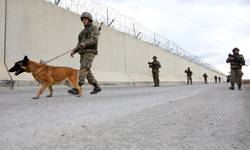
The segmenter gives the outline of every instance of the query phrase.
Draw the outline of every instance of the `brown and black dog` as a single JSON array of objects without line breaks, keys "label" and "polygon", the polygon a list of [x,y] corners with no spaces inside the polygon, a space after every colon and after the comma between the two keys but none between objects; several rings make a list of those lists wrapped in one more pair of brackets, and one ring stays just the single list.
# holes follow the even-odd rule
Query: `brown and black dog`
[{"label": "brown and black dog", "polygon": [[66,85],[70,87],[74,86],[74,88],[78,89],[79,93],[76,97],[80,97],[82,93],[82,89],[78,84],[78,74],[83,73],[87,71],[87,69],[79,70],[74,69],[69,67],[57,67],[48,65],[42,62],[38,63],[29,60],[27,56],[25,55],[24,59],[17,62],[15,64],[9,71],[10,72],[15,72],[16,76],[24,72],[31,73],[36,81],[44,85],[42,87],[38,92],[37,96],[33,97],[33,99],[38,99],[39,97],[46,88],[49,87],[50,93],[47,97],[51,97],[53,92],[52,85],[56,85],[65,80]]}]

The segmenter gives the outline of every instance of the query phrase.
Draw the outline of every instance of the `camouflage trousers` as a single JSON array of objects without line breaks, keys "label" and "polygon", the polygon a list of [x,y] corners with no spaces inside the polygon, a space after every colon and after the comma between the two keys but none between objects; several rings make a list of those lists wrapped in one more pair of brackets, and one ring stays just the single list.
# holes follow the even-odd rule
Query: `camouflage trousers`
[{"label": "camouflage trousers", "polygon": [[217,83],[217,79],[215,79],[215,83]]},{"label": "camouflage trousers", "polygon": [[206,85],[207,83],[207,78],[204,78],[204,81]]},{"label": "camouflage trousers", "polygon": [[241,84],[242,84],[242,74],[241,69],[231,69],[231,77],[230,81],[231,79],[231,84],[237,83],[238,85]]},{"label": "camouflage trousers", "polygon": [[157,83],[159,83],[159,72],[152,72],[153,77],[153,81]]},{"label": "camouflage trousers", "polygon": [[77,81],[81,84],[84,84],[85,82],[85,78],[87,78],[89,84],[92,85],[95,83],[97,83],[97,81],[90,70],[92,65],[93,59],[94,61],[95,54],[93,53],[84,53],[79,57],[81,57],[80,60],[81,66],[80,64],[80,69],[87,69],[85,68],[90,69],[87,72],[80,74],[79,75],[79,81]]},{"label": "camouflage trousers", "polygon": [[187,76],[187,84],[189,84],[189,80],[190,81],[192,85],[192,77],[191,76]]}]

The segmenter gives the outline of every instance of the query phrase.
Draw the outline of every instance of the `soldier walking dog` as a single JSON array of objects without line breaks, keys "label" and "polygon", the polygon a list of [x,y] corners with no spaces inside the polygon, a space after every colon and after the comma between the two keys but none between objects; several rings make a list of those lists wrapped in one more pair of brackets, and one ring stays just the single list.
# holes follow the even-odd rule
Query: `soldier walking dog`
[{"label": "soldier walking dog", "polygon": [[[94,87],[93,91],[89,94],[95,94],[101,91],[101,89],[97,81],[92,73],[90,69],[91,69],[92,63],[94,59],[98,52],[97,51],[98,41],[100,33],[98,29],[98,27],[93,25],[93,19],[91,14],[87,12],[83,12],[80,18],[83,23],[85,28],[81,31],[78,37],[78,43],[74,50],[70,53],[71,57],[76,53],[80,53],[80,60],[81,66],[80,64],[80,69],[88,69],[88,71],[84,73],[79,75],[79,83],[78,81],[79,87],[83,85],[85,81],[85,78],[87,78],[89,84],[94,86]],[[71,94],[77,95],[79,91],[74,88],[70,90],[67,91]]]}]

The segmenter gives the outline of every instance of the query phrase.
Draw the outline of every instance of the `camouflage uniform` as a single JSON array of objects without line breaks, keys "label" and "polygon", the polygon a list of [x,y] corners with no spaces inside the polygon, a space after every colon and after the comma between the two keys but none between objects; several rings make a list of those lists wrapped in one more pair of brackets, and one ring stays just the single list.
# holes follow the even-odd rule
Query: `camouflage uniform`
[{"label": "camouflage uniform", "polygon": [[[231,85],[230,89],[232,89],[233,91],[234,87],[234,86],[235,81],[238,85],[238,89],[241,90],[242,78],[241,80],[242,74],[242,70],[241,72],[242,66],[241,67],[240,63],[236,62],[233,60],[232,61],[230,56],[229,58],[227,58],[226,62],[229,63],[230,63],[231,67],[230,66],[231,72]],[[244,59],[243,55],[237,53],[236,55],[235,53],[232,55],[238,58],[243,62],[245,63],[245,59]],[[234,50],[238,50],[239,52],[239,49],[238,48],[234,48],[233,51],[234,53]],[[236,79],[237,77],[237,81]]]},{"label": "camouflage uniform", "polygon": [[219,76],[218,80],[219,78],[219,83],[221,83],[221,78]]},{"label": "camouflage uniform", "polygon": [[[79,73],[79,78],[78,83],[80,86],[84,84],[85,82],[85,78],[87,78],[89,84],[94,86],[94,89],[92,93],[91,91],[91,94],[95,94],[101,91],[101,89],[91,71],[92,63],[94,59],[98,52],[97,51],[98,42],[99,38],[100,32],[97,26],[94,26],[92,22],[93,20],[92,16],[90,13],[86,12],[83,12],[80,18],[82,22],[83,20],[83,18],[87,18],[89,20],[88,24],[84,25],[85,28],[79,33],[78,38],[78,43],[76,47],[74,48],[73,52],[76,53],[80,54],[80,69],[88,69],[88,71],[84,73],[80,74]],[[72,94],[76,94],[72,88],[73,91],[67,91]],[[85,43],[85,47],[80,44],[81,43]]]},{"label": "camouflage uniform", "polygon": [[[238,83],[238,79],[239,78],[235,77],[235,83]],[[241,74],[241,78],[242,80],[243,73],[242,71]]]},{"label": "camouflage uniform", "polygon": [[214,76],[215,82],[216,84],[217,82],[217,76],[216,75]]},{"label": "camouflage uniform", "polygon": [[[152,69],[153,80],[155,84],[154,86],[159,86],[159,69],[161,66],[159,61],[155,60],[152,62],[150,62],[154,65],[152,66],[149,65],[150,69],[151,67]],[[155,57],[154,55],[153,59]],[[158,64],[159,68],[157,66]]]},{"label": "camouflage uniform", "polygon": [[183,71],[187,74],[187,84],[189,84],[189,79],[192,86],[192,74],[193,74],[189,67],[188,66],[188,70]]},{"label": "camouflage uniform", "polygon": [[207,77],[208,77],[206,73],[203,74],[205,84],[207,84]]}]

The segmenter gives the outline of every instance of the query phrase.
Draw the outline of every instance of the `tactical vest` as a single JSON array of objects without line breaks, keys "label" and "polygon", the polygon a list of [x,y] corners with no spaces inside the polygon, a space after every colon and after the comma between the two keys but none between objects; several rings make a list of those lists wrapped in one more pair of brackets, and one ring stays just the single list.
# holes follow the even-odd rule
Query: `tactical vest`
[{"label": "tactical vest", "polygon": [[187,71],[187,76],[191,76],[192,75],[192,71],[188,70]]},{"label": "tactical vest", "polygon": [[[84,31],[83,29],[83,33],[82,31],[78,38],[78,41],[80,41],[80,43],[84,43],[86,40],[90,39],[92,30],[93,30],[94,26],[92,26],[90,27]],[[98,43],[91,45],[85,47],[82,51],[83,52],[87,50],[88,52],[88,50],[92,51],[97,54],[97,49]]]}]

